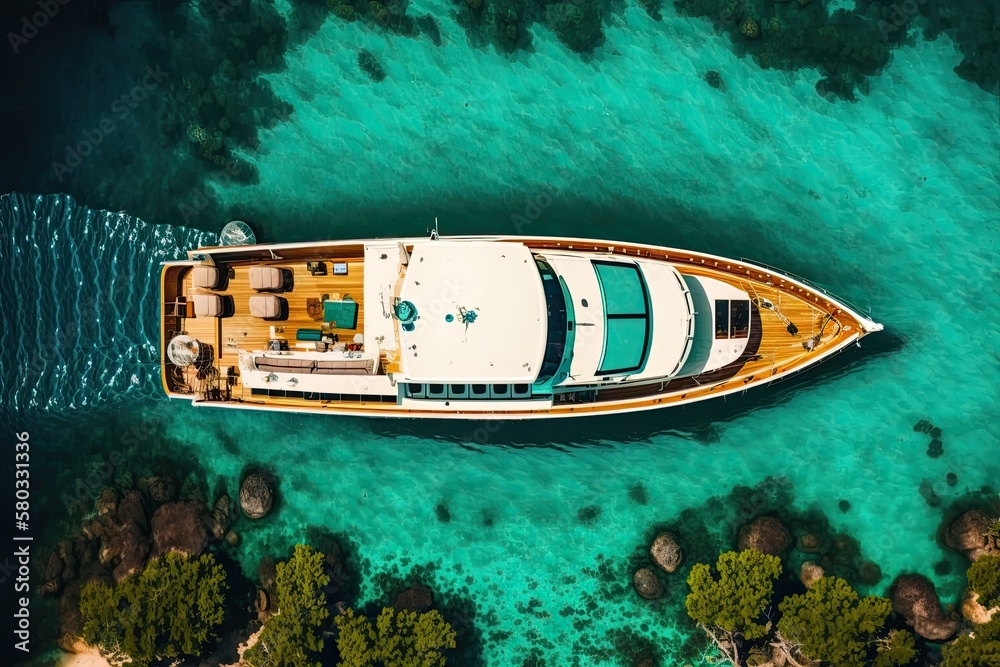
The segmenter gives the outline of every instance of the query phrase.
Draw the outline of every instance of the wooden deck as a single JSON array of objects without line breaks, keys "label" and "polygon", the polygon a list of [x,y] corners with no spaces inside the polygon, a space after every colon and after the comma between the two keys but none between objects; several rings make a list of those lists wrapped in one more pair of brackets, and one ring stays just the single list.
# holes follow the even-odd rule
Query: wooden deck
[{"label": "wooden deck", "polygon": [[[354,246],[354,257],[345,257],[342,249],[335,256],[348,263],[348,276],[334,276],[328,259],[326,276],[311,276],[302,255],[281,261],[253,262],[292,270],[294,277],[294,289],[281,295],[288,300],[289,316],[284,322],[269,322],[250,316],[248,302],[255,293],[248,284],[248,264],[232,263],[232,275],[225,290],[217,293],[232,298],[236,314],[226,318],[187,318],[179,321],[165,318],[164,330],[176,325],[202,342],[212,342],[214,357],[211,370],[187,373],[172,393],[202,393],[218,385],[222,400],[251,401],[259,406],[320,412],[422,417],[427,416],[494,419],[608,413],[668,406],[749,389],[802,369],[843,348],[866,333],[861,320],[826,294],[771,270],[706,255],[633,244],[604,245],[559,239],[521,239],[515,239],[539,251],[551,248],[609,252],[615,256],[653,258],[670,262],[683,274],[706,276],[721,280],[773,304],[775,308],[752,307],[750,344],[740,359],[726,367],[700,376],[646,384],[600,389],[593,401],[558,403],[549,410],[446,413],[430,410],[406,409],[394,403],[359,400],[323,401],[250,395],[237,380],[227,386],[224,377],[227,367],[239,368],[238,351],[265,349],[272,325],[284,329],[275,336],[288,339],[293,350],[298,328],[320,328],[323,320],[307,313],[307,299],[322,299],[324,294],[350,296],[360,304],[357,330],[335,329],[344,343],[363,330],[364,267],[361,247]],[[168,278],[164,280],[164,297],[196,294],[188,273],[174,288]],[[395,364],[383,355],[382,372],[393,372]],[[794,336],[787,330],[789,321],[799,330]],[[168,394],[175,378],[164,378]],[[164,344],[171,332],[165,331]]]},{"label": "wooden deck", "polygon": [[[265,265],[290,270],[293,274],[292,290],[276,294],[288,302],[288,318],[281,321],[269,321],[251,316],[249,309],[249,298],[259,293],[249,286],[249,265],[230,265],[230,277],[224,289],[214,291],[194,288],[190,271],[182,279],[182,294],[189,298],[197,293],[217,294],[229,301],[234,313],[231,317],[193,317],[193,306],[181,325],[188,335],[212,346],[215,371],[224,375],[228,367],[239,368],[239,351],[264,351],[271,337],[271,327],[275,328],[274,338],[287,339],[290,351],[297,349],[296,332],[300,329],[321,329],[323,325],[322,311],[316,316],[309,315],[308,300],[313,299],[321,305],[324,294],[333,299],[348,297],[358,302],[357,329],[336,328],[324,329],[331,334],[337,334],[342,342],[351,342],[355,334],[362,332],[364,325],[364,265],[361,256],[351,259],[338,259],[348,263],[348,275],[333,275],[331,262],[327,261],[327,275],[310,275],[304,261],[285,261],[269,262]],[[202,393],[215,377],[212,373],[192,368],[185,374],[184,381],[193,393]],[[249,399],[249,392],[242,392],[242,385],[237,384],[230,395]]]}]

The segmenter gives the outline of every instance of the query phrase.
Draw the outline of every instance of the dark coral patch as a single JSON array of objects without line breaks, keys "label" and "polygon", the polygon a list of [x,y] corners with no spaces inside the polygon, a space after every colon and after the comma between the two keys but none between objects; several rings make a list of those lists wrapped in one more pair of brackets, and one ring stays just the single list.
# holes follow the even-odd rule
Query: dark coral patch
[{"label": "dark coral patch", "polygon": [[386,78],[385,72],[377,58],[371,53],[365,49],[360,49],[357,58],[357,62],[360,69],[367,74],[370,79],[376,83],[381,82]]},{"label": "dark coral patch", "polygon": [[600,507],[591,505],[580,509],[577,513],[577,517],[578,521],[584,524],[590,524],[597,520],[602,512]]},{"label": "dark coral patch", "polygon": [[628,489],[628,496],[631,501],[639,505],[646,505],[648,501],[647,492],[645,486],[641,483],[637,482]]}]

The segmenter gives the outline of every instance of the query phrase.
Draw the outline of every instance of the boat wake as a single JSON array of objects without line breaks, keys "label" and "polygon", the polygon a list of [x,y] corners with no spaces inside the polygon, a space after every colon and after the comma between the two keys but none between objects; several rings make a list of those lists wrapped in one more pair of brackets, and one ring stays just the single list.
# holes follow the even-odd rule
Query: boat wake
[{"label": "boat wake", "polygon": [[148,224],[127,214],[93,210],[77,205],[69,195],[0,195],[0,389],[0,404],[5,412],[63,411],[103,405],[120,398],[160,397],[158,335],[158,263],[182,256],[185,249],[213,243],[214,235],[181,227]]}]

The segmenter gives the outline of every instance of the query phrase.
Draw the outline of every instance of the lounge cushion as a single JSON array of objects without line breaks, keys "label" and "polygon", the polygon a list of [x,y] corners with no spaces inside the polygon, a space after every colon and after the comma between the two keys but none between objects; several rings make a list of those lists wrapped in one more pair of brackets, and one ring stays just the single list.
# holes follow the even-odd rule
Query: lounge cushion
[{"label": "lounge cushion", "polygon": [[192,300],[196,316],[213,317],[221,317],[223,312],[223,305],[221,297],[217,295],[203,294],[194,294]]},{"label": "lounge cushion", "polygon": [[322,331],[319,329],[299,328],[296,333],[296,340],[305,341],[321,341],[322,337]]},{"label": "lounge cushion", "polygon": [[213,267],[203,266],[194,267],[193,274],[193,283],[195,287],[203,289],[214,289],[218,288],[220,275],[219,270]]},{"label": "lounge cushion", "polygon": [[256,295],[249,298],[249,302],[251,315],[258,318],[271,319],[279,317],[282,312],[282,298],[272,295]]},{"label": "lounge cushion", "polygon": [[257,291],[276,291],[281,289],[283,284],[283,275],[281,270],[275,267],[251,267],[249,270],[249,279],[251,288]]},{"label": "lounge cushion", "polygon": [[300,359],[292,357],[255,357],[255,364],[259,370],[263,370],[281,372],[309,372],[313,369],[315,362],[310,359]]},{"label": "lounge cushion", "polygon": [[355,329],[357,325],[358,309],[358,303],[352,300],[341,300],[337,301],[329,300],[323,302],[324,308],[324,322],[335,324],[336,328]]},{"label": "lounge cushion", "polygon": [[312,373],[319,374],[371,374],[374,368],[374,359],[363,359],[320,360],[315,362],[315,368]]}]

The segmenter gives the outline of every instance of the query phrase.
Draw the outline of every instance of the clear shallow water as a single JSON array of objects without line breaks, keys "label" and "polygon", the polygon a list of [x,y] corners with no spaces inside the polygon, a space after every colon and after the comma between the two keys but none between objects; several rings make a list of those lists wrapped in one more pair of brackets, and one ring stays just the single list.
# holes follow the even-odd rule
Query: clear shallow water
[{"label": "clear shallow water", "polygon": [[[262,238],[275,241],[417,233],[438,213],[446,233],[505,232],[613,237],[754,257],[803,275],[872,310],[887,329],[832,365],[792,383],[724,402],[630,418],[504,426],[395,423],[198,409],[158,398],[154,265],[212,237],[77,207],[63,198],[6,197],[0,200],[3,336],[0,360],[4,419],[19,424],[58,417],[59,428],[39,425],[50,479],[52,531],[62,511],[57,490],[78,477],[91,454],[118,447],[127,424],[157,423],[158,439],[131,453],[138,459],[177,455],[234,491],[240,472],[251,463],[265,463],[278,477],[281,507],[263,524],[240,523],[242,564],[251,575],[260,556],[282,552],[315,524],[348,536],[362,576],[361,602],[380,597],[379,575],[434,563],[438,591],[474,602],[486,665],[517,665],[533,650],[553,664],[612,664],[613,632],[626,629],[655,640],[677,664],[698,663],[675,591],[658,609],[629,590],[634,555],[657,524],[675,522],[683,510],[772,477],[802,511],[813,506],[860,542],[863,557],[882,566],[881,593],[898,573],[917,570],[933,578],[946,602],[960,594],[962,563],[951,574],[934,575],[934,565],[946,557],[934,536],[947,505],[987,485],[1000,486],[997,324],[998,141],[996,99],[950,73],[961,59],[946,37],[903,48],[858,104],[830,104],[814,94],[815,73],[762,71],[736,56],[700,22],[678,18],[665,8],[662,24],[628,9],[596,58],[584,63],[536,25],[535,52],[513,59],[468,48],[462,28],[443,20],[441,49],[331,21],[287,56],[288,69],[266,77],[295,110],[288,121],[261,133],[261,148],[248,156],[261,172],[258,186],[218,185],[214,196],[231,207],[245,207]],[[353,48],[366,46],[381,57],[389,78],[377,87],[357,72]],[[921,418],[943,429],[944,455],[927,457],[928,438],[911,428]],[[517,229],[511,218],[540,196],[552,198],[531,225]],[[727,504],[704,520],[720,523],[713,546],[740,514]],[[704,69],[718,69],[728,84],[724,95],[700,79]],[[61,341],[54,357],[30,361],[54,337]],[[442,5],[421,2],[414,9],[439,12]],[[943,500],[940,508],[927,505],[930,490]],[[76,306],[94,293],[91,310]]]}]

